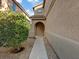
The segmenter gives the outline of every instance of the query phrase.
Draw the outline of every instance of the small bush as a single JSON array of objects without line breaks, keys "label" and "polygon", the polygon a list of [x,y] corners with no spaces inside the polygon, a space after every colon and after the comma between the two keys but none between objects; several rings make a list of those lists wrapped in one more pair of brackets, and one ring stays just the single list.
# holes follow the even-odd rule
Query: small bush
[{"label": "small bush", "polygon": [[26,17],[19,13],[9,12],[3,13],[5,12],[0,12],[0,46],[9,47],[15,47],[20,46],[21,42],[25,41],[27,39],[30,27],[30,25],[26,18]]}]

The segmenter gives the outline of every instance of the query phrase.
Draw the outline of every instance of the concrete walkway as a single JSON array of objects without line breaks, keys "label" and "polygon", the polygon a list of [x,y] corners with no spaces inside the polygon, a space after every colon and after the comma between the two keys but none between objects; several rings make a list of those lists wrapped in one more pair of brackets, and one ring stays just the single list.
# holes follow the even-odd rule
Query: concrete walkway
[{"label": "concrete walkway", "polygon": [[41,38],[38,37],[37,38],[32,49],[31,53],[29,57],[29,59],[48,59],[47,53],[46,50],[44,43],[43,38],[39,37]]}]

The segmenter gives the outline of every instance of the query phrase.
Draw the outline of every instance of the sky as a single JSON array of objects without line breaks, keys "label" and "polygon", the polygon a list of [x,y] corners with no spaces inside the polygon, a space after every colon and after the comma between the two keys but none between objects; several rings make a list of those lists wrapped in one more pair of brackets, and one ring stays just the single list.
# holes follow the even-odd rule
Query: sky
[{"label": "sky", "polygon": [[15,0],[20,3],[26,11],[30,16],[34,15],[33,8],[35,5],[43,2],[43,0]]}]

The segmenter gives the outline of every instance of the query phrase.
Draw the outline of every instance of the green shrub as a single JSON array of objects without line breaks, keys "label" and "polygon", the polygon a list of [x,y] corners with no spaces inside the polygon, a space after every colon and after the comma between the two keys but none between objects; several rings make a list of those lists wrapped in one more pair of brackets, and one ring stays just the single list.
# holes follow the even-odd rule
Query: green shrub
[{"label": "green shrub", "polygon": [[26,40],[27,40],[28,35],[30,27],[30,26],[29,22],[28,22],[26,17],[19,13],[9,12],[3,13],[5,12],[0,12],[0,46],[9,47],[15,47],[20,46],[21,42],[25,41]]}]

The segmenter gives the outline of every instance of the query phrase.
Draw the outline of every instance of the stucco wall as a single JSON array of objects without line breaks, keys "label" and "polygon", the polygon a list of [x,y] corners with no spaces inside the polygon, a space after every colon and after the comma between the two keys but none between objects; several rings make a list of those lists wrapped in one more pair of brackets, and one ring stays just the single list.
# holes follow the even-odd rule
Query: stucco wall
[{"label": "stucco wall", "polygon": [[16,4],[16,12],[23,13],[23,12]]},{"label": "stucco wall", "polygon": [[36,31],[36,29],[35,24],[39,22],[43,23],[45,26],[45,20],[40,20],[36,19],[38,20],[32,20],[31,29],[29,33],[29,37],[35,37]]},{"label": "stucco wall", "polygon": [[7,0],[2,0],[2,3],[0,7],[0,11],[3,11],[8,10]]},{"label": "stucco wall", "polygon": [[56,0],[56,1],[52,9],[47,17],[46,26],[46,35],[49,41],[55,49],[58,54],[60,58],[61,59],[79,59],[79,0]]},{"label": "stucco wall", "polygon": [[[50,4],[52,3],[53,6],[56,0],[45,0],[44,12],[44,15],[47,16],[47,14],[48,14],[51,7]],[[48,11],[48,9],[49,9],[49,10]]]}]

